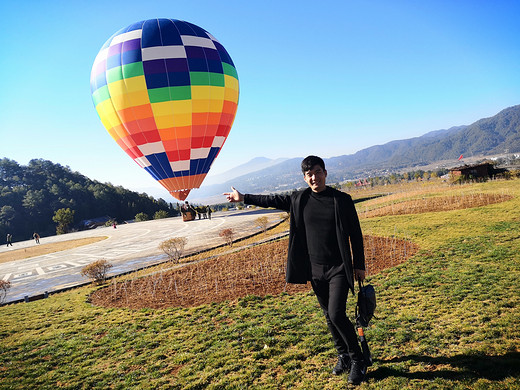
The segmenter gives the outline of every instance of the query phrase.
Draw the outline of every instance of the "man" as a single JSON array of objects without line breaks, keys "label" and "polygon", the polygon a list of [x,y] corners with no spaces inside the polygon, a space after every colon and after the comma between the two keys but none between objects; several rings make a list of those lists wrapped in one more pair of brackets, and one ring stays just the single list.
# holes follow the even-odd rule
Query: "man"
[{"label": "man", "polygon": [[365,280],[365,268],[363,239],[357,214],[351,197],[347,194],[326,186],[327,171],[323,160],[316,156],[308,156],[302,161],[301,166],[305,181],[309,188],[294,192],[290,195],[262,195],[242,194],[232,187],[232,192],[224,194],[230,202],[242,202],[263,207],[272,207],[290,212],[290,227],[286,279],[288,283],[304,283],[310,281],[324,314],[336,348],[339,355],[337,364],[333,370],[333,374],[338,375],[349,370],[348,383],[359,384],[365,379],[366,367],[353,325],[346,315],[346,302],[349,288],[354,294],[354,279]]}]

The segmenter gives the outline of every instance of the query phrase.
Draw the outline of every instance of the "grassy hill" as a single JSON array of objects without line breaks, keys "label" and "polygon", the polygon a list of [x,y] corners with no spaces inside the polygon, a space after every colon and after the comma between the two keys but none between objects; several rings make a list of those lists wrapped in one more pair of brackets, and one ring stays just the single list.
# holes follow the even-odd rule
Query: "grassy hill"
[{"label": "grassy hill", "polygon": [[[146,309],[135,310],[95,307],[87,303],[87,297],[96,287],[85,287],[30,303],[0,307],[0,389],[110,388],[227,389],[338,389],[346,387],[346,376],[335,377],[329,372],[335,363],[335,352],[315,297],[309,292],[268,296],[252,296],[190,308]],[[471,208],[434,212],[423,209],[421,213],[361,218],[364,234],[374,236],[397,236],[417,243],[422,249],[407,262],[372,276],[369,281],[376,286],[378,300],[377,317],[366,332],[375,360],[363,389],[520,389],[520,289],[520,183],[516,179],[452,187],[419,183],[388,188],[394,194],[358,204],[359,213],[402,203],[437,198],[449,203],[455,197],[478,197],[482,195],[503,195],[504,201]],[[350,299],[348,309],[352,317],[354,299]]]}]

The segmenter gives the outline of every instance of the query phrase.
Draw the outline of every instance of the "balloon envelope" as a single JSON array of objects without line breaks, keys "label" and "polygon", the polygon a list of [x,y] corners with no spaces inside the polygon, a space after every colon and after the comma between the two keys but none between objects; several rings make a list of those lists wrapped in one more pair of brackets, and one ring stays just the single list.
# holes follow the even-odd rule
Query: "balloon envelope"
[{"label": "balloon envelope", "polygon": [[237,109],[239,90],[237,71],[227,51],[211,34],[196,25],[179,20],[165,19],[151,19],[135,23],[117,32],[106,41],[95,59],[90,80],[93,101],[101,121],[109,133],[124,151],[139,165],[147,171],[177,199],[184,200],[192,189],[200,186],[229,134]]}]

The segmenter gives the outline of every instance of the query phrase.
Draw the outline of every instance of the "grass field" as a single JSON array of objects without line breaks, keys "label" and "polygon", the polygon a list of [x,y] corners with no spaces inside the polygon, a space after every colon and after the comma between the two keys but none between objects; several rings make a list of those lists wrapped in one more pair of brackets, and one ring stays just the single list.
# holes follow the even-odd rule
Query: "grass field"
[{"label": "grass field", "polygon": [[[0,389],[247,389],[338,389],[347,387],[346,376],[334,377],[330,372],[336,360],[335,352],[322,315],[313,294],[309,292],[268,296],[251,296],[189,308],[146,309],[105,308],[87,304],[88,295],[98,287],[84,287],[34,302],[0,307]],[[431,212],[423,208],[418,214],[384,215],[361,219],[364,235],[394,236],[415,242],[422,249],[405,263],[386,270],[370,278],[377,291],[378,305],[376,316],[366,333],[375,361],[369,372],[368,382],[358,387],[365,389],[520,389],[520,181],[514,180],[451,187],[421,183],[384,189],[394,195],[359,204],[359,210],[371,210],[420,198],[461,197],[473,198],[480,194],[504,196],[504,201],[470,208]],[[353,316],[353,299],[349,299],[348,311]]]}]

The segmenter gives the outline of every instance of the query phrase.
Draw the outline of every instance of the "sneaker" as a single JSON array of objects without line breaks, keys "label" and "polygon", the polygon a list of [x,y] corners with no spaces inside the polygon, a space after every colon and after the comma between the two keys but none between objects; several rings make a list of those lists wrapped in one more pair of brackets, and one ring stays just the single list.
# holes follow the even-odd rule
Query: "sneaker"
[{"label": "sneaker", "polygon": [[347,354],[341,354],[338,356],[338,360],[336,365],[331,372],[335,375],[339,375],[349,370],[351,365],[351,360],[349,355]]},{"label": "sneaker", "polygon": [[348,378],[348,382],[349,384],[358,385],[365,380],[367,369],[367,368],[366,364],[362,361],[352,361],[350,372]]}]

